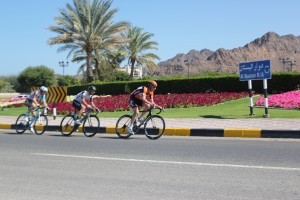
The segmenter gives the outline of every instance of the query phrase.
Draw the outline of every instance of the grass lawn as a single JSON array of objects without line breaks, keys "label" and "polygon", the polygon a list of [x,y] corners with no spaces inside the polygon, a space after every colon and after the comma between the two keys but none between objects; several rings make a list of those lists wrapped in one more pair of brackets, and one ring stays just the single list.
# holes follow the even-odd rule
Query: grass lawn
[{"label": "grass lawn", "polygon": [[[264,115],[265,109],[263,108],[254,108],[255,116],[249,116],[250,111],[249,106],[249,98],[244,98],[244,99],[229,101],[224,103],[211,106],[196,107],[188,108],[180,108],[166,109],[160,114],[166,118],[222,118],[226,119],[245,118],[260,118]],[[269,113],[271,118],[300,118],[300,110],[291,110],[277,109],[269,108]],[[17,116],[22,113],[25,113],[27,109],[25,106],[20,108],[5,108],[0,110],[0,116]],[[99,117],[106,118],[111,118],[109,117],[117,118],[124,114],[130,114],[129,110],[122,112],[103,112],[99,114]],[[259,98],[255,96],[254,101],[255,101]]]}]

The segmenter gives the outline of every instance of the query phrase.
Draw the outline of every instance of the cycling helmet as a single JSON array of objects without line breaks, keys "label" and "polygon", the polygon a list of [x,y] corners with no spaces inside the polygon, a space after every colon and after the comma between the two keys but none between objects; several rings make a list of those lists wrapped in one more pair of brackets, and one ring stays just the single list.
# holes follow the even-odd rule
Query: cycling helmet
[{"label": "cycling helmet", "polygon": [[88,89],[88,91],[96,91],[96,87],[94,86],[89,86]]},{"label": "cycling helmet", "polygon": [[41,91],[48,92],[48,88],[44,86],[41,86],[40,89]]},{"label": "cycling helmet", "polygon": [[149,81],[148,82],[149,86],[152,85],[155,89],[157,87],[157,83],[155,81],[151,80]]}]

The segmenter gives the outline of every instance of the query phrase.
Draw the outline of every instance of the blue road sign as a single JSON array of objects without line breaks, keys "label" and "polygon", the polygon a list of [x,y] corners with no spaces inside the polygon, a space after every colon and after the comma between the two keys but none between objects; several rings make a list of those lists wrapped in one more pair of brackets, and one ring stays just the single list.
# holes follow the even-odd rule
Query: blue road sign
[{"label": "blue road sign", "polygon": [[262,60],[264,61],[260,61],[241,63],[239,64],[240,74],[240,81],[255,80],[271,79],[271,71],[270,60]]}]

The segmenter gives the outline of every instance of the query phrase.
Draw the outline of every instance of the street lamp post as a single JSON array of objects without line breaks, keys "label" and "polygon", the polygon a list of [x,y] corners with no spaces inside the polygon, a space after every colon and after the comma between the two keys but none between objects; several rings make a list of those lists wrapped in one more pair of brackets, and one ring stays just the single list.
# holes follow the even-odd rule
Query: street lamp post
[{"label": "street lamp post", "polygon": [[64,68],[68,66],[68,61],[65,63],[64,61],[60,61],[62,62],[59,62],[59,66],[63,68],[63,77],[64,75]]}]

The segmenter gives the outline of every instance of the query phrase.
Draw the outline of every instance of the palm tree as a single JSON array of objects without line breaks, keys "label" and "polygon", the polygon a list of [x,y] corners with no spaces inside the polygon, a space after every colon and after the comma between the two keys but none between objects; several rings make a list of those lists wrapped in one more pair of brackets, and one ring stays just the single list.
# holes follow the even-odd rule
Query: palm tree
[{"label": "palm tree", "polygon": [[[73,0],[73,6],[69,4],[66,5],[66,9],[60,9],[60,16],[55,18],[56,26],[50,26],[49,29],[59,35],[49,39],[48,43],[51,45],[59,44],[63,46],[58,48],[58,52],[69,50],[68,57],[73,54],[73,60],[79,61],[85,58],[86,71],[89,83],[95,80],[95,79],[92,67],[92,63],[95,58],[95,52],[99,52],[102,53],[110,49],[113,49],[122,43],[123,38],[120,37],[121,33],[125,31],[130,24],[126,22],[113,23],[112,19],[118,10],[116,9],[111,9],[112,0],[94,0],[91,4],[89,0]],[[78,59],[79,56],[82,59]]]},{"label": "palm tree", "polygon": [[154,59],[156,59],[160,60],[160,57],[155,54],[147,52],[152,49],[158,50],[157,49],[157,47],[158,43],[154,41],[151,41],[151,37],[155,36],[154,35],[147,32],[143,32],[143,29],[138,27],[130,27],[126,32],[122,34],[123,37],[128,39],[128,45],[124,46],[127,53],[128,59],[128,64],[130,64],[131,70],[130,77],[129,75],[129,80],[133,80],[133,73],[135,64],[141,65],[146,67],[149,71],[158,69],[158,67],[154,61]]}]

